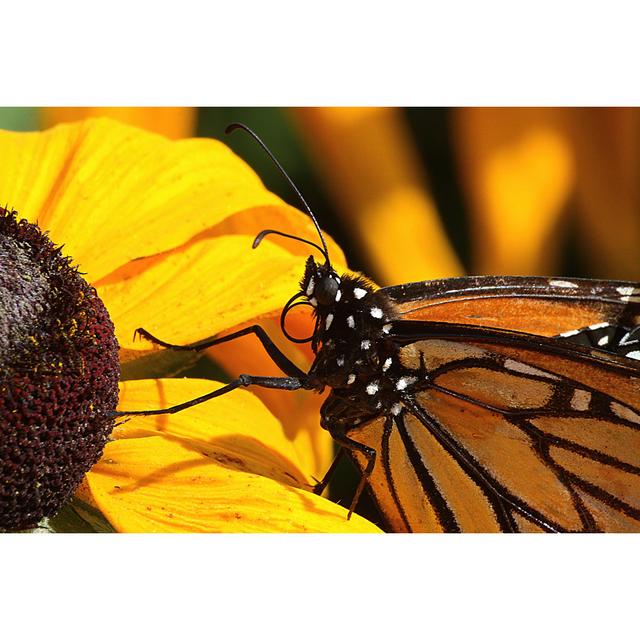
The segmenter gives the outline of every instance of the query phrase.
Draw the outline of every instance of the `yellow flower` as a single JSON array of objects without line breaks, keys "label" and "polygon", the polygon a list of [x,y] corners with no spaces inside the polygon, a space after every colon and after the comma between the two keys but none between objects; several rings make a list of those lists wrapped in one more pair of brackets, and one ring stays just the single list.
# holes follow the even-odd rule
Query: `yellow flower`
[{"label": "yellow flower", "polygon": [[[124,376],[137,377],[158,367],[172,368],[150,344],[133,340],[134,331],[139,325],[174,343],[189,343],[260,320],[270,323],[298,285],[307,251],[283,239],[265,241],[257,252],[250,249],[255,233],[269,225],[289,233],[313,237],[313,226],[307,218],[266,190],[251,169],[219,141],[198,139],[175,141],[101,118],[57,127],[41,133],[0,132],[0,194],[26,220],[38,223],[78,266],[109,310],[119,345]],[[116,427],[100,461],[88,475],[79,495],[102,513],[116,531],[373,531],[377,528],[358,516],[346,520],[346,510],[309,492],[312,477],[330,456],[330,437],[319,429],[316,398],[311,404],[299,399],[301,412],[313,405],[315,418],[303,417],[297,430],[284,427],[265,405],[249,391],[239,391],[171,416],[136,417]],[[217,388],[217,383],[199,379],[131,379],[121,383],[119,409],[161,408]],[[256,346],[237,342],[237,352],[252,359]],[[335,264],[345,265],[341,250],[330,240],[330,250]],[[295,360],[308,368],[309,354],[298,348]],[[300,315],[295,321],[304,325],[309,321]]]}]

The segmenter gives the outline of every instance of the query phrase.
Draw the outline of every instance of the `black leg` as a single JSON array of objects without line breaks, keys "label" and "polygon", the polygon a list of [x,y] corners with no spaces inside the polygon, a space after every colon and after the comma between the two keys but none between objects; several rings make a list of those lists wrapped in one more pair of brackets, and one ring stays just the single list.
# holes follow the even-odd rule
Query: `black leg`
[{"label": "black leg", "polygon": [[317,495],[321,495],[333,476],[338,465],[340,461],[344,455],[345,449],[341,447],[338,452],[333,461],[330,467],[326,473],[321,481],[317,482],[313,489],[313,493]]},{"label": "black leg", "polygon": [[289,376],[299,378],[303,378],[307,375],[282,353],[265,332],[263,328],[258,325],[253,325],[222,337],[209,339],[190,345],[177,345],[165,342],[157,338],[144,329],[139,327],[134,333],[134,337],[138,335],[151,342],[158,345],[172,350],[201,351],[213,346],[239,338],[246,335],[252,334],[256,335],[271,358],[280,369]]},{"label": "black leg", "polygon": [[173,414],[227,393],[239,387],[246,387],[253,385],[268,388],[287,390],[295,390],[303,388],[306,380],[292,377],[281,378],[275,377],[267,377],[253,376],[242,374],[237,379],[217,390],[186,402],[163,409],[135,411],[117,411],[112,414],[115,417],[138,415],[146,416],[155,415]]},{"label": "black leg", "polygon": [[360,498],[362,492],[366,484],[374,469],[377,453],[374,449],[347,437],[342,431],[330,431],[330,432],[335,441],[343,447],[343,448],[362,453],[367,459],[367,465],[365,469],[362,473],[361,478],[351,503],[347,519],[350,519],[353,512]]}]

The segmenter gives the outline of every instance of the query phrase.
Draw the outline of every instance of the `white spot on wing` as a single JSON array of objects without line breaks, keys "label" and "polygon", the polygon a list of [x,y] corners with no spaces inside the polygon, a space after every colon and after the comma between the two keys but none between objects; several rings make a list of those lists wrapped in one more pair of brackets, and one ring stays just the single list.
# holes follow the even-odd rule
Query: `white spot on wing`
[{"label": "white spot on wing", "polygon": [[338,302],[340,301],[342,293],[341,294],[341,289],[338,289],[335,296],[335,301]]},{"label": "white spot on wing", "polygon": [[549,283],[551,286],[563,288],[579,288],[577,284],[568,281],[562,280],[550,280]]},{"label": "white spot on wing", "polygon": [[353,329],[355,326],[355,322],[353,316],[348,316],[347,319],[347,324],[349,328]]},{"label": "white spot on wing", "polygon": [[636,295],[640,293],[640,289],[630,286],[628,287],[619,287],[615,290],[621,295],[621,301],[632,302],[640,302],[640,296]]},{"label": "white spot on wing", "polygon": [[361,299],[366,296],[367,292],[366,290],[359,288],[355,288],[354,291],[354,295],[356,299]]},{"label": "white spot on wing", "polygon": [[390,357],[386,359],[382,367],[382,370],[385,372],[389,369],[392,363],[392,357],[391,359]]},{"label": "white spot on wing", "polygon": [[595,330],[608,327],[610,326],[610,323],[606,322],[600,322],[602,323],[597,323],[589,326],[587,329],[590,330]]},{"label": "white spot on wing", "polygon": [[375,383],[369,383],[371,384],[367,385],[366,390],[367,394],[371,395],[375,395],[378,392],[379,388],[377,384]]},{"label": "white spot on wing", "polygon": [[638,360],[640,360],[640,350],[633,350],[635,351],[628,352],[626,355],[626,357]]},{"label": "white spot on wing", "polygon": [[340,367],[342,367],[344,364],[345,359],[344,356],[339,356],[336,360],[336,364]]},{"label": "white spot on wing", "polygon": [[377,307],[373,307],[372,309],[371,307],[370,313],[373,318],[380,319],[383,317],[383,313],[381,309]]},{"label": "white spot on wing", "polygon": [[569,330],[571,331],[567,331],[560,334],[560,337],[570,337],[576,335],[580,333],[580,330]]},{"label": "white spot on wing", "polygon": [[391,412],[392,414],[398,416],[402,409],[402,405],[399,403],[395,403],[391,408]]},{"label": "white spot on wing", "polygon": [[504,367],[510,370],[520,373],[545,377],[554,380],[559,380],[557,376],[542,370],[512,359],[506,359],[504,362]]},{"label": "white spot on wing", "polygon": [[329,329],[332,323],[334,317],[333,314],[328,314],[326,318],[325,325],[326,330],[330,330]]},{"label": "white spot on wing", "polygon": [[575,389],[569,405],[575,410],[582,411],[588,410],[591,400],[592,394],[588,391],[579,389]]},{"label": "white spot on wing", "polygon": [[598,346],[602,346],[606,345],[609,341],[609,336],[605,336],[607,335],[603,336],[598,340]]},{"label": "white spot on wing", "polygon": [[347,381],[348,386],[349,385],[351,384],[355,381],[356,377],[355,374],[351,373],[353,374],[349,374]]},{"label": "white spot on wing", "polygon": [[627,407],[615,401],[610,403],[610,407],[613,413],[619,417],[626,420],[636,423],[640,424],[640,415],[633,411]]},{"label": "white spot on wing", "polygon": [[367,350],[369,349],[371,344],[369,340],[363,340],[361,343],[361,349],[363,350]]},{"label": "white spot on wing", "polygon": [[392,326],[391,322],[387,324],[385,324],[382,329],[384,331],[382,332],[386,334],[390,333]]}]

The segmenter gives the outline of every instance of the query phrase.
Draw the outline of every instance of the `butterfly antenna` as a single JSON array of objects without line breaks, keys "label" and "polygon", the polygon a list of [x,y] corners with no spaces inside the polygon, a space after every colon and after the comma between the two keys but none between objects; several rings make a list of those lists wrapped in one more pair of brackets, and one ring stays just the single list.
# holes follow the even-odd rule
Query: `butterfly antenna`
[{"label": "butterfly antenna", "polygon": [[[330,266],[330,262],[327,244],[317,220],[314,214],[298,188],[279,162],[267,146],[255,132],[247,126],[241,123],[231,123],[225,130],[226,135],[236,130],[241,129],[250,135],[262,148],[267,154],[290,185],[303,205],[313,222],[319,235],[323,248],[322,252],[328,265]],[[260,240],[256,239],[259,242],[263,238],[259,236]],[[271,230],[270,233],[275,233]],[[254,242],[254,247],[257,246]],[[312,244],[306,241],[308,244]]]}]

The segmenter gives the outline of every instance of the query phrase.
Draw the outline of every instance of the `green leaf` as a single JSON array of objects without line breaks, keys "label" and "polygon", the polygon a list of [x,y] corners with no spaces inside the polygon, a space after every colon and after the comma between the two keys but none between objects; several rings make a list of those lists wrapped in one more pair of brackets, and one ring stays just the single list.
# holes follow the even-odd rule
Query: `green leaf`
[{"label": "green leaf", "polygon": [[[52,533],[115,533],[114,529],[102,514],[101,512],[74,496],[63,508],[57,515],[50,519],[44,524]],[[41,522],[39,529],[44,525]]]}]

